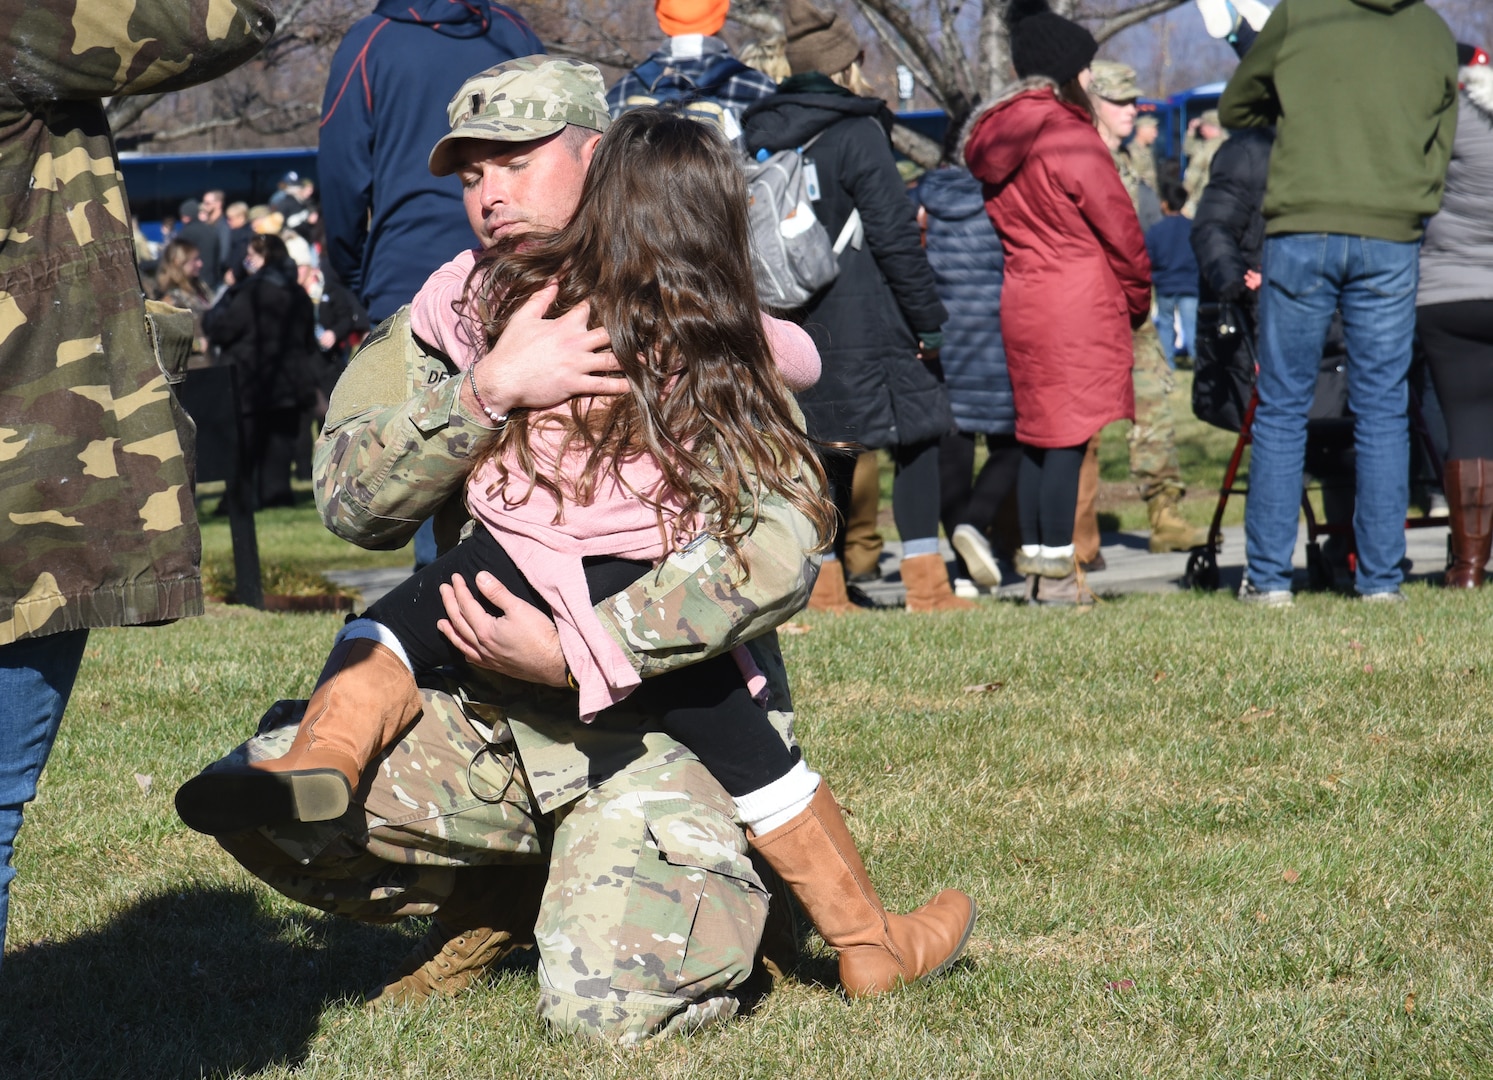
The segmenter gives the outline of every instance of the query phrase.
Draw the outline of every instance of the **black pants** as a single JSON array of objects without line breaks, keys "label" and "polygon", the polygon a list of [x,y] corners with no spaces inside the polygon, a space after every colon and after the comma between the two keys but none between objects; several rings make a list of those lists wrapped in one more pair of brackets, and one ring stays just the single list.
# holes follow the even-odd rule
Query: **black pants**
[{"label": "black pants", "polygon": [[1081,465],[1087,449],[1087,441],[1076,446],[1063,448],[1042,448],[1024,445],[1018,492],[1018,503],[1023,545],[1040,544],[1052,547],[1062,547],[1072,543]]},{"label": "black pants", "polygon": [[[641,710],[660,715],[662,730],[690,749],[733,797],[751,792],[787,774],[796,760],[760,706],[753,700],[733,659],[727,654],[646,680],[628,699],[628,711]],[[548,613],[550,609],[487,529],[479,525],[468,539],[415,574],[374,604],[365,615],[389,628],[400,640],[416,674],[465,661],[436,626],[447,615],[438,588],[460,573],[480,599],[474,583],[477,572],[488,570],[518,597]],[[651,568],[650,563],[607,557],[588,557],[583,563],[593,604],[627,588]],[[597,724],[632,724],[609,709],[598,715]],[[501,612],[481,599],[493,615]]]},{"label": "black pants", "polygon": [[[935,441],[887,447],[895,466],[892,500],[894,522],[903,540],[936,537],[938,533],[939,491],[939,442]],[[837,558],[844,559],[844,525],[850,514],[854,473],[859,451],[836,451],[827,453],[822,458],[838,518],[834,550]]]},{"label": "black pants", "polygon": [[[973,474],[977,443],[982,436],[974,433],[955,432],[944,437],[939,446],[940,495],[941,499],[940,519],[946,534],[951,538],[957,525],[968,524],[989,536],[1002,505],[1017,485],[1022,455],[1021,448],[1012,434],[984,434],[989,454],[977,477]],[[962,577],[969,577],[962,558],[958,558]]]},{"label": "black pants", "polygon": [[1417,309],[1417,326],[1428,361],[1432,380],[1448,427],[1448,460],[1493,459],[1493,300],[1476,300],[1425,306]]}]

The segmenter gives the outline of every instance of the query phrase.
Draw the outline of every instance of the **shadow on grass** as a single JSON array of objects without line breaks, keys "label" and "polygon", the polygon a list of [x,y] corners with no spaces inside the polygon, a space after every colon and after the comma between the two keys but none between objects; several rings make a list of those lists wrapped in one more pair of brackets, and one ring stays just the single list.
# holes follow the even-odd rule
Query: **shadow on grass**
[{"label": "shadow on grass", "polygon": [[9,953],[0,972],[0,1076],[33,1078],[121,1078],[251,1074],[271,1066],[290,1066],[305,1058],[326,1006],[354,1000],[406,951],[408,939],[391,928],[367,926],[313,914],[267,915],[254,893],[236,888],[200,888],[149,897],[97,929],[62,942],[40,942]]}]

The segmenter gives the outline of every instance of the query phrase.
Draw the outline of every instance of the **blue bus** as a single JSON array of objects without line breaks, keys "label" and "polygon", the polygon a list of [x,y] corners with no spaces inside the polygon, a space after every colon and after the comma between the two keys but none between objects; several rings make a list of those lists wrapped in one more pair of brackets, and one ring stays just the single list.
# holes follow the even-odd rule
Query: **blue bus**
[{"label": "blue bus", "polygon": [[292,171],[315,180],[317,173],[317,151],[313,148],[278,148],[274,149],[160,154],[120,153],[120,162],[131,211],[138,219],[148,239],[159,242],[161,221],[175,219],[180,203],[188,199],[199,199],[206,190],[223,189],[227,202],[242,201],[252,204],[267,202],[283,176]]},{"label": "blue bus", "polygon": [[1227,83],[1216,82],[1198,86],[1172,95],[1164,99],[1143,98],[1137,103],[1141,112],[1158,116],[1159,134],[1155,149],[1157,158],[1169,158],[1178,161],[1182,169],[1187,168],[1183,149],[1188,123],[1210,109],[1215,109]]}]

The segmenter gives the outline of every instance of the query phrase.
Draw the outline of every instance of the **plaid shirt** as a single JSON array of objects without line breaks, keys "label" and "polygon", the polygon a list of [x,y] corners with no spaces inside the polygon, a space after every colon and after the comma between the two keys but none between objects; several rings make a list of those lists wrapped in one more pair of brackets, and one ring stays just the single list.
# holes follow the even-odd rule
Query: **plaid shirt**
[{"label": "plaid shirt", "polygon": [[[620,116],[624,102],[630,97],[651,94],[654,88],[638,74],[639,70],[651,64],[660,65],[666,75],[677,75],[698,87],[699,81],[714,62],[731,55],[727,44],[714,37],[706,37],[702,44],[702,55],[697,58],[675,58],[668,47],[654,52],[645,63],[624,75],[607,93],[606,98],[612,117]],[[708,95],[709,99],[732,111],[737,121],[749,107],[774,94],[778,88],[770,77],[754,69],[746,68],[724,80]]]}]

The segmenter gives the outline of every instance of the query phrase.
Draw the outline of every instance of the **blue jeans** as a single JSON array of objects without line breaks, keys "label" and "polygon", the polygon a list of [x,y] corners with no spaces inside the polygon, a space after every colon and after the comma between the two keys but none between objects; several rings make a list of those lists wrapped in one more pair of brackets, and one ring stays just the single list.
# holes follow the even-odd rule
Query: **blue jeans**
[{"label": "blue jeans", "polygon": [[1198,300],[1197,295],[1164,295],[1159,293],[1156,297],[1157,311],[1156,323],[1164,355],[1169,367],[1175,368],[1176,338],[1176,321],[1179,316],[1181,325],[1182,349],[1189,357],[1194,355],[1195,334],[1197,318]]},{"label": "blue jeans", "polygon": [[22,823],[23,807],[35,797],[39,777],[50,753],[81,662],[88,630],[74,630],[20,641],[0,647],[0,953],[3,953],[10,881],[16,876],[11,866],[14,842]]},{"label": "blue jeans", "polygon": [[1255,417],[1246,516],[1246,556],[1249,581],[1262,592],[1289,589],[1300,508],[1307,421],[1328,329],[1335,309],[1342,313],[1346,344],[1349,405],[1355,417],[1356,501],[1353,524],[1358,557],[1356,587],[1363,595],[1395,591],[1401,582],[1409,492],[1408,374],[1415,319],[1419,245],[1337,234],[1298,234],[1266,238],[1260,304],[1258,407]]}]

